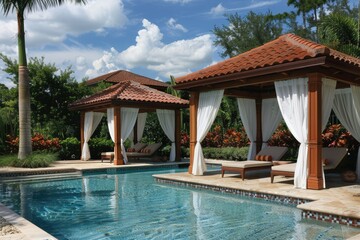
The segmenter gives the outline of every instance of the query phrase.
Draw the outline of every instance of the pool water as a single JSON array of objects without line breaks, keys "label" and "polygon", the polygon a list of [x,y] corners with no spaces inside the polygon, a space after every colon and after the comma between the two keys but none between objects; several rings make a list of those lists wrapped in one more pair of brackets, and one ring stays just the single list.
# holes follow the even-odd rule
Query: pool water
[{"label": "pool water", "polygon": [[153,178],[152,174],[168,173],[182,170],[166,169],[112,174],[86,174],[81,178],[51,181],[12,183],[0,185],[0,202],[59,239],[193,239],[344,239],[360,233],[360,229],[352,228],[342,225],[325,223],[301,218],[301,212],[293,206],[284,205],[257,199],[222,193],[157,183]]}]

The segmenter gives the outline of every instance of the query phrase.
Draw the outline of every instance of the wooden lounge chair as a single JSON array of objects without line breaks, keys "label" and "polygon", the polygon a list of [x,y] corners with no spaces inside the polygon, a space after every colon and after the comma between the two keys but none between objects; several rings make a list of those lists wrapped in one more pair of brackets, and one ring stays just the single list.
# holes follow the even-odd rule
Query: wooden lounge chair
[{"label": "wooden lounge chair", "polygon": [[[345,148],[322,148],[322,159],[326,159],[324,165],[324,170],[332,170],[336,168],[347,153],[347,149]],[[274,166],[271,167],[271,182],[272,184],[275,176],[280,176],[293,177],[295,171],[296,163],[291,163],[293,164],[289,164]]]},{"label": "wooden lounge chair", "polygon": [[238,172],[241,174],[242,180],[244,180],[246,172],[249,171],[261,169],[269,169],[274,165],[273,161],[280,160],[287,151],[289,149],[286,147],[270,147],[270,146],[261,150],[257,155],[258,156],[271,156],[271,160],[269,161],[250,160],[244,161],[235,162],[227,163],[223,163],[221,168],[222,176],[223,178],[225,171]]},{"label": "wooden lounge chair", "polygon": [[[105,160],[110,160],[110,164],[113,161],[114,157],[114,152],[102,152],[101,155],[101,162],[103,162]],[[139,151],[147,146],[147,144],[145,143],[136,143],[132,148],[128,148],[131,149],[135,152],[139,152]]]},{"label": "wooden lounge chair", "polygon": [[162,143],[153,143],[148,145],[144,148],[142,149],[138,152],[128,152],[126,153],[128,158],[148,158],[154,155],[157,150],[161,147]]}]

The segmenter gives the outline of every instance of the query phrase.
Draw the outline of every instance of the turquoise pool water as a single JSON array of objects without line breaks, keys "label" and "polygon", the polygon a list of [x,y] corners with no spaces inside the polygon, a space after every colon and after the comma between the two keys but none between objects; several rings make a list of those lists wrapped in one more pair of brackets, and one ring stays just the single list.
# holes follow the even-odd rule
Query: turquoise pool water
[{"label": "turquoise pool water", "polygon": [[128,173],[108,174],[87,174],[81,178],[66,180],[14,183],[0,185],[0,201],[24,217],[59,239],[173,239],[345,239],[356,234],[360,233],[360,229],[356,229],[336,224],[330,224],[301,218],[301,212],[293,206],[288,206],[256,199],[208,191],[156,183],[151,175],[182,170],[162,169],[154,171],[140,171]]}]

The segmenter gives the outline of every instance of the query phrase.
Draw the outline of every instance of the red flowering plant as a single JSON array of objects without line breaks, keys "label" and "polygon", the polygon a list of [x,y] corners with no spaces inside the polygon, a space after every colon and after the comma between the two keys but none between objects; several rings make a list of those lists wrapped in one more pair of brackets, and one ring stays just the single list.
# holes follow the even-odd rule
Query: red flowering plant
[{"label": "red flowering plant", "polygon": [[213,129],[213,130],[208,132],[205,138],[202,143],[203,148],[204,147],[213,147],[217,148],[228,147],[243,147],[248,145],[249,141],[246,135],[244,130],[240,131],[236,131],[235,129],[228,129],[224,131],[221,127],[220,125],[216,125]]},{"label": "red flowering plant", "polygon": [[223,141],[223,133],[221,127],[222,126],[216,125],[213,129],[213,130],[208,132],[205,138],[202,143],[202,146],[205,147],[215,147],[219,148],[222,147]]},{"label": "red flowering plant", "polygon": [[245,133],[245,131],[243,128],[241,132],[234,129],[229,129],[225,131],[223,138],[223,147],[243,147],[248,145],[249,144],[249,140]]},{"label": "red flowering plant", "polygon": [[[49,139],[43,138],[45,137],[41,134],[37,133],[36,132],[32,138],[32,149],[35,151],[48,151],[55,152],[60,150],[61,146],[58,138]],[[19,145],[19,137],[15,137],[8,135],[7,136],[7,140],[6,142],[8,146],[10,154],[11,153],[15,153],[18,151]]]},{"label": "red flowering plant", "polygon": [[287,127],[284,123],[283,123],[279,125],[279,126],[276,130],[272,136],[268,141],[268,145],[273,146],[282,146],[290,148],[295,149],[299,148],[299,143],[293,136]]},{"label": "red flowering plant", "polygon": [[181,134],[181,146],[188,147],[189,147],[190,142],[190,138],[188,134],[186,132],[182,131]]},{"label": "red flowering plant", "polygon": [[344,128],[341,124],[335,124],[328,126],[325,130],[322,135],[323,146],[326,147],[345,147],[347,148],[350,155],[356,157],[357,155],[357,151],[359,147],[359,142],[357,142],[355,138],[351,135],[351,133]]}]

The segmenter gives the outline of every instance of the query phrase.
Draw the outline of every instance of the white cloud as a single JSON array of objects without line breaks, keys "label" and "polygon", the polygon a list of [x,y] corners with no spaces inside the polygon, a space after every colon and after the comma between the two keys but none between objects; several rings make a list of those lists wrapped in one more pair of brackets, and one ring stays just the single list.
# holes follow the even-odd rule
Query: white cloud
[{"label": "white cloud", "polygon": [[154,24],[145,19],[143,21],[143,29],[140,30],[136,39],[136,44],[129,47],[121,53],[114,49],[108,52],[104,52],[103,56],[93,62],[93,68],[87,71],[90,74],[105,73],[124,66],[127,68],[131,69],[139,67],[143,67],[157,72],[161,75],[167,78],[170,74],[177,76],[189,73],[193,69],[210,64],[212,60],[213,47],[211,38],[209,34],[203,35],[192,39],[176,41],[168,44],[162,42],[163,35],[157,25]]},{"label": "white cloud", "polygon": [[[102,0],[104,1],[89,0],[86,5],[78,5],[68,2],[58,7],[48,9],[45,11],[40,11],[27,14],[25,22],[27,47],[43,47],[47,44],[57,44],[63,42],[68,35],[77,36],[89,32],[97,32],[102,34],[108,28],[122,28],[128,23],[128,19],[125,13],[123,4],[121,0]],[[16,44],[17,26],[15,14],[11,13],[6,17],[0,17],[0,44]]]},{"label": "white cloud", "polygon": [[210,13],[211,15],[216,16],[223,15],[225,13],[226,9],[226,8],[223,7],[221,3],[219,4],[215,7],[211,8]]},{"label": "white cloud", "polygon": [[170,30],[174,31],[178,31],[187,32],[188,30],[182,25],[176,22],[177,21],[173,18],[171,18],[167,21],[167,25]]}]

